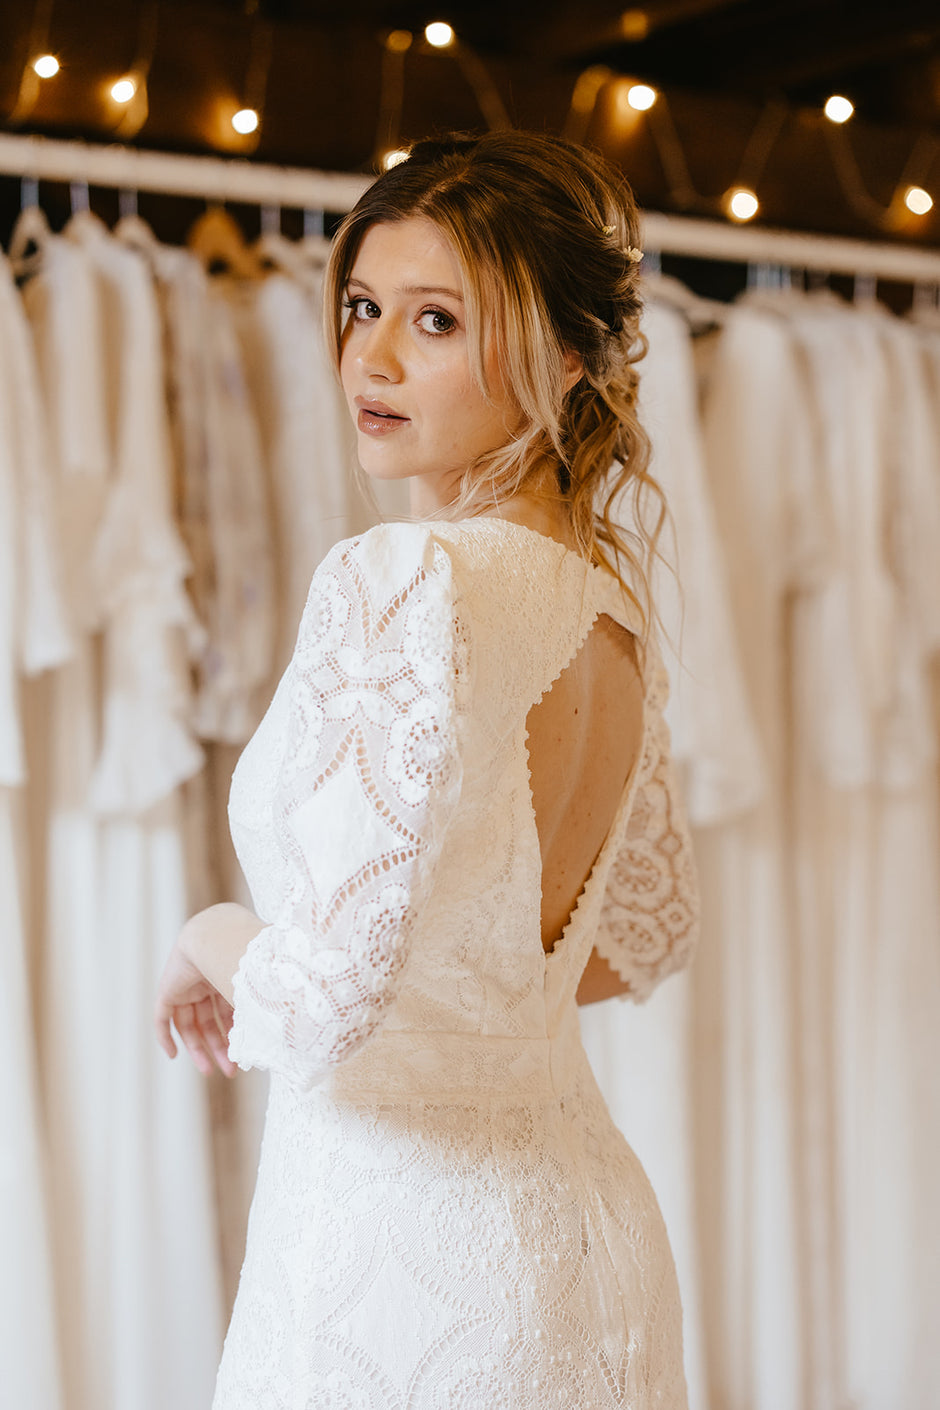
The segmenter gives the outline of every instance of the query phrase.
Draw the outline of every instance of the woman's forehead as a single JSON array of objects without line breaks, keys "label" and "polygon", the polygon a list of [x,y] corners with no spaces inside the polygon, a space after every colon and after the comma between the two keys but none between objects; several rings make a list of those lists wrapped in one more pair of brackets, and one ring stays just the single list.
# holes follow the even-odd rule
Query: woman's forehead
[{"label": "woman's forehead", "polygon": [[426,288],[449,288],[459,295],[464,285],[459,259],[453,245],[436,224],[427,218],[415,216],[396,221],[377,222],[367,229],[356,251],[349,278],[357,277],[369,282],[371,278],[403,287]]}]

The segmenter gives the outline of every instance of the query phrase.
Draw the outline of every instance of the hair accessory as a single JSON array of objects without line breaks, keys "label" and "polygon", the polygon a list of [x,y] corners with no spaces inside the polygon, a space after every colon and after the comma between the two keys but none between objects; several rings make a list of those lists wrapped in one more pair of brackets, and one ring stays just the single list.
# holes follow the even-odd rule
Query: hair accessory
[{"label": "hair accessory", "polygon": [[[643,250],[630,246],[624,248],[623,253],[630,262],[637,263],[641,261],[643,257]],[[606,236],[612,236],[615,232],[615,226],[605,225],[602,228],[602,233]]]}]

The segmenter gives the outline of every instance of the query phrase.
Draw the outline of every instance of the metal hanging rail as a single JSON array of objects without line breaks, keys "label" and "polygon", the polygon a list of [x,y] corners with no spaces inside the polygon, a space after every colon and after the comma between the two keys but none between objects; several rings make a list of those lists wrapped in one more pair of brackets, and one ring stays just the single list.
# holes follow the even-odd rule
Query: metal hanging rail
[{"label": "metal hanging rail", "polygon": [[720,222],[647,212],[643,216],[645,250],[748,264],[760,264],[869,277],[904,283],[921,284],[940,284],[940,250],[886,242],[871,242],[758,227],[726,225]]},{"label": "metal hanging rail", "polygon": [[0,133],[0,173],[43,181],[79,183],[116,189],[148,191],[222,201],[336,212],[349,211],[370,183],[370,177],[251,162],[244,159],[178,155],[119,145],[103,145]]},{"label": "metal hanging rail", "polygon": [[[349,210],[370,183],[370,177],[252,162],[245,159],[179,155],[117,145],[103,145],[0,133],[0,173],[39,180],[82,183],[122,190],[149,191],[223,201],[340,213]],[[940,284],[940,251],[917,246],[812,235],[648,212],[643,216],[644,246],[651,251],[739,263],[763,264],[879,278],[913,284]]]}]

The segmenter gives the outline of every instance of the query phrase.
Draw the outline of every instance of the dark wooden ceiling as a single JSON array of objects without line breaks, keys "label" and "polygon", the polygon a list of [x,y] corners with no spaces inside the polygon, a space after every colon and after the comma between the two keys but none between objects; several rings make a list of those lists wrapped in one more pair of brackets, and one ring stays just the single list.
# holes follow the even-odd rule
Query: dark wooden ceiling
[{"label": "dark wooden ceiling", "polygon": [[[179,151],[232,153],[338,170],[368,170],[388,136],[415,137],[435,128],[478,128],[501,107],[516,125],[569,133],[598,146],[624,166],[645,206],[719,216],[724,189],[750,175],[768,224],[940,246],[940,3],[936,0],[896,0],[892,4],[837,0],[655,0],[628,6],[597,0],[523,0],[499,4],[457,0],[350,0],[340,5],[314,0],[53,0],[8,0],[0,5],[0,129],[115,141],[123,113],[107,96],[111,81],[133,66],[141,48],[151,48],[146,119],[132,139],[141,145]],[[410,30],[415,39],[400,63],[400,119],[394,118],[394,76],[387,60],[383,118],[383,38],[391,28]],[[20,78],[37,43],[59,57],[62,71],[23,97]],[[622,77],[648,80],[666,96],[651,113],[636,115],[623,104]],[[916,218],[898,210],[896,194],[900,181],[924,185],[938,200],[931,214]],[[423,40],[423,26],[431,19],[448,19],[462,40],[463,55],[434,50]],[[240,138],[231,130],[230,113],[247,100],[262,106],[262,124],[257,138]],[[832,91],[852,98],[857,116],[838,132],[820,115],[821,104]],[[585,69],[594,73],[579,90],[596,96],[580,114],[571,109],[572,93]]]}]

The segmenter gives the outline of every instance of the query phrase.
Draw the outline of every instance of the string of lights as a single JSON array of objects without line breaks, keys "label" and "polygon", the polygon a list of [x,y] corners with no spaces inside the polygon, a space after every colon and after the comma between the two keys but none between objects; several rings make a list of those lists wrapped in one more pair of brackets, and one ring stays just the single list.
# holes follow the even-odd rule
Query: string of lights
[{"label": "string of lights", "polygon": [[[794,110],[778,99],[766,104],[759,114],[740,161],[736,180],[718,196],[703,195],[696,187],[684,145],[665,94],[639,76],[629,78],[600,64],[584,69],[574,83],[563,134],[573,140],[586,140],[599,105],[611,106],[633,133],[645,121],[665,176],[673,206],[684,213],[721,214],[736,224],[754,220],[761,212],[760,185],[773,150]],[[855,114],[855,105],[846,94],[832,93],[820,109],[838,187],[854,213],[880,232],[895,232],[931,211],[935,202],[928,186],[940,144],[933,136],[917,139],[887,205],[866,189],[847,129]],[[407,55],[415,49],[416,37],[409,29],[391,29],[379,37],[383,52],[374,157],[375,166],[386,169],[405,157],[401,131]],[[259,141],[273,48],[273,30],[260,14],[258,0],[250,0],[245,10],[252,22],[250,54],[241,103],[228,119],[244,155],[255,150]],[[148,113],[147,80],[156,41],[159,0],[142,0],[136,57],[129,71],[108,81],[109,102],[122,111],[115,133],[125,139],[136,136]],[[483,61],[449,23],[438,19],[427,24],[419,38],[423,52],[439,52],[452,58],[474,93],[483,121],[491,128],[512,126],[505,104]],[[20,127],[33,111],[41,83],[54,81],[62,70],[61,58],[47,48],[54,0],[35,0],[26,58],[15,105],[5,125]]]}]

